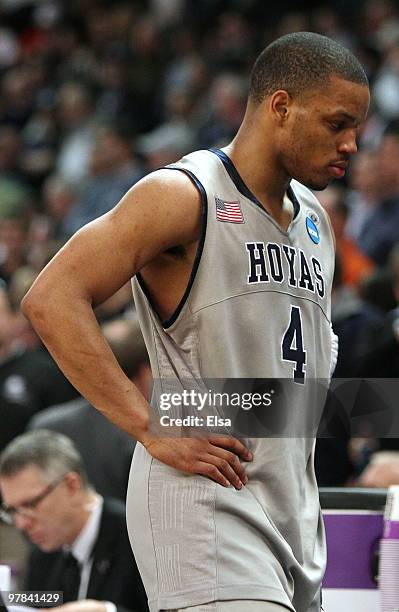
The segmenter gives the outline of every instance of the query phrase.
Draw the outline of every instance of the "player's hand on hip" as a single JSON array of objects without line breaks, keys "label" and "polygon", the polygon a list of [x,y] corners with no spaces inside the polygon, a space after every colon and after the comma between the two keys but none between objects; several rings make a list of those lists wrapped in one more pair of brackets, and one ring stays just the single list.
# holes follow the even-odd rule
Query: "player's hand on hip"
[{"label": "player's hand on hip", "polygon": [[163,437],[150,437],[143,443],[149,453],[158,460],[182,472],[203,475],[226,487],[233,486],[237,489],[241,489],[248,481],[248,477],[240,460],[247,461],[252,461],[252,454],[246,446],[236,438],[225,436],[212,435],[208,437],[187,437],[183,438]]}]

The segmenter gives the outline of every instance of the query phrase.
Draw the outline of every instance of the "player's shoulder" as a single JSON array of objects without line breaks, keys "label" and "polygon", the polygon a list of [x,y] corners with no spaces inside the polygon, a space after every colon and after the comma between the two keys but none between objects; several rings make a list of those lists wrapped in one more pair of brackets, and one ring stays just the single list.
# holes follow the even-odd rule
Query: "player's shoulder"
[{"label": "player's shoulder", "polygon": [[197,197],[198,191],[190,175],[183,171],[182,172],[178,166],[174,167],[165,166],[148,174],[135,184],[130,191],[133,194],[147,195],[151,198],[152,196],[156,195],[162,199],[173,198],[177,195],[187,197]]},{"label": "player's shoulder", "polygon": [[[121,200],[122,208],[126,208],[133,213],[141,214],[145,213],[154,216],[159,220],[162,216],[170,214],[180,216],[189,212],[194,215],[201,210],[201,196],[195,179],[185,172],[168,166],[149,173],[134,185],[130,189]],[[118,213],[118,207],[114,211]]]},{"label": "player's shoulder", "polygon": [[140,236],[148,236],[149,231],[153,238],[161,243],[163,251],[173,246],[194,242],[200,235],[203,205],[203,198],[194,180],[186,173],[169,167],[165,167],[150,173],[144,177],[129,190],[118,204],[109,214],[109,219],[112,226],[117,228],[118,236],[122,230],[129,242],[133,233],[136,243],[140,240]]},{"label": "player's shoulder", "polygon": [[205,189],[202,181],[208,179],[219,165],[218,158],[211,150],[205,149],[200,149],[187,154],[174,162],[166,166],[152,172],[140,180],[132,189],[133,192],[143,192],[152,194],[154,191],[161,193],[162,199],[177,193],[180,196],[198,199],[199,195],[203,197]]}]

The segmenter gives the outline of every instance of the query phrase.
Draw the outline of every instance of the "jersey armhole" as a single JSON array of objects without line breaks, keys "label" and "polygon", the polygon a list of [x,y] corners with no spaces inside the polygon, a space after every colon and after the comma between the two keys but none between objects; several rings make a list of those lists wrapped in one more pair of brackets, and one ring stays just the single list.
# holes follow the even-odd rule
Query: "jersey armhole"
[{"label": "jersey armhole", "polygon": [[189,177],[200,193],[201,201],[201,232],[197,250],[188,283],[184,293],[173,314],[166,320],[162,321],[154,305],[144,280],[139,271],[136,275],[137,280],[152,309],[160,320],[164,329],[168,329],[175,323],[181,312],[187,300],[194,282],[201,258],[204,246],[206,234],[208,210],[207,201],[207,195],[204,187],[197,177],[188,169],[172,166],[166,166],[167,169],[183,172]]}]

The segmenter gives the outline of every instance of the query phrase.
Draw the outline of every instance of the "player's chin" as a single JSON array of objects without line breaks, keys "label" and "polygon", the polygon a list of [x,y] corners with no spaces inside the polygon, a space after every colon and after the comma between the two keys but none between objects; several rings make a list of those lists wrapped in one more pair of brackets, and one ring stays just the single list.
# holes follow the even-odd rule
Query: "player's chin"
[{"label": "player's chin", "polygon": [[298,181],[310,189],[315,191],[319,191],[323,190],[328,186],[332,179],[331,175],[325,171],[325,168],[316,166],[311,169],[310,167],[301,169],[297,167],[296,174],[292,176]]},{"label": "player's chin", "polygon": [[308,178],[308,180],[302,182],[307,186],[307,187],[315,191],[321,191],[325,189],[329,184],[331,180],[332,179],[320,179]]}]

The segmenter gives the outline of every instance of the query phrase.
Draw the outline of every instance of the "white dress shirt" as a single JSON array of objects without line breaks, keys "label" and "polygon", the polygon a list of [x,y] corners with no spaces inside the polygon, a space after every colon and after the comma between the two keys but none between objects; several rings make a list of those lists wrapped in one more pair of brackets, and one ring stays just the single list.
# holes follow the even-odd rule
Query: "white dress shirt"
[{"label": "white dress shirt", "polygon": [[[65,550],[73,554],[80,566],[81,570],[81,575],[78,593],[78,600],[83,600],[87,598],[87,593],[93,562],[92,553],[99,534],[103,505],[103,498],[96,493],[94,500],[89,505],[90,514],[86,523],[71,547],[64,547]],[[116,612],[116,607],[114,603],[110,602],[104,602],[108,612]]]}]

